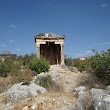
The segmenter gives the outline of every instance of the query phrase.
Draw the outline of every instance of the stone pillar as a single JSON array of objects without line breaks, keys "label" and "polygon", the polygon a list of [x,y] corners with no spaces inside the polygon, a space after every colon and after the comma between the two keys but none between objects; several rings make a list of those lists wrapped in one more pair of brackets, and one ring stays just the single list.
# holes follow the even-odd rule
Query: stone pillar
[{"label": "stone pillar", "polygon": [[61,64],[64,65],[64,44],[60,44],[61,48]]},{"label": "stone pillar", "polygon": [[38,59],[40,56],[40,44],[37,44],[36,46],[37,54]]}]

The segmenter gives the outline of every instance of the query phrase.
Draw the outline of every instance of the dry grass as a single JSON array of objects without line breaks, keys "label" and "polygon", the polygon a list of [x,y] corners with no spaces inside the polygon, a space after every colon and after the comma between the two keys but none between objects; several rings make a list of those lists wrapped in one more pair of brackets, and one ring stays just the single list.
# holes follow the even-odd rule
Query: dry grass
[{"label": "dry grass", "polygon": [[30,105],[31,106],[34,99],[35,98],[29,98],[25,99],[19,102],[15,102],[14,105],[14,110],[21,110],[26,106],[28,106],[30,109]]},{"label": "dry grass", "polygon": [[104,89],[105,87],[98,79],[97,77],[92,74],[90,74],[88,73],[86,77],[84,76],[82,76],[77,86],[84,86],[88,89],[95,88],[100,88]]},{"label": "dry grass", "polygon": [[0,77],[0,93],[1,93],[7,90],[9,85],[11,84],[10,79],[10,77],[8,77],[4,78]]},{"label": "dry grass", "polygon": [[0,103],[7,103],[7,96],[5,95],[1,95],[0,98]]}]

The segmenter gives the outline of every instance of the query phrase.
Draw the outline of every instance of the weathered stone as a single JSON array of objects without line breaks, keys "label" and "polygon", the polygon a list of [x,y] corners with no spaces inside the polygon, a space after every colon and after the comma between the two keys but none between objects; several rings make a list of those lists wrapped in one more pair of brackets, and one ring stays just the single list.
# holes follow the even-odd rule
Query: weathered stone
[{"label": "weathered stone", "polygon": [[81,86],[77,88],[75,88],[74,87],[73,92],[79,93],[83,91],[86,91],[86,87],[85,86]]},{"label": "weathered stone", "polygon": [[108,91],[101,89],[94,89],[94,88],[90,90],[91,95],[92,93],[93,101],[92,105],[94,109],[95,110],[110,110],[110,95],[107,94],[109,94]]},{"label": "weathered stone", "polygon": [[31,107],[32,110],[35,110],[37,108],[37,104],[33,104]]},{"label": "weathered stone", "polygon": [[38,79],[43,77],[47,77],[48,75],[52,77],[53,81],[56,81],[62,78],[62,76],[56,71],[50,71],[52,72],[48,72],[44,73],[44,72],[37,75],[37,77]]},{"label": "weathered stone", "polygon": [[106,87],[106,90],[110,92],[110,85]]},{"label": "weathered stone", "polygon": [[72,67],[70,68],[72,72],[78,73],[79,72],[77,68],[76,67]]},{"label": "weathered stone", "polygon": [[18,83],[20,84],[15,84],[8,90],[7,95],[8,101],[12,102],[17,101],[19,101],[27,97],[36,96],[41,93],[43,93],[47,92],[46,89],[40,86],[33,83],[32,82],[29,86],[27,85],[22,85],[22,83]]},{"label": "weathered stone", "polygon": [[109,92],[105,90],[101,89],[97,89],[93,88],[90,90],[90,92],[93,98],[99,97],[101,95],[108,94]]},{"label": "weathered stone", "polygon": [[79,96],[77,100],[74,105],[75,109],[76,110],[84,110],[85,106],[88,104],[89,100],[89,93],[87,92],[82,91],[80,92],[79,92],[78,96],[79,94]]}]

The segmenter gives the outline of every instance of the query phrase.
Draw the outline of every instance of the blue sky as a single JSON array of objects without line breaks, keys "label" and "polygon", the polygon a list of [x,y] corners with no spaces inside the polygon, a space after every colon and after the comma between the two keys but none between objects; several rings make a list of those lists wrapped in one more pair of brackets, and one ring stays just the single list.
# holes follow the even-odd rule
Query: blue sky
[{"label": "blue sky", "polygon": [[31,53],[35,53],[36,51],[34,39],[34,35],[42,32],[46,33],[51,32],[60,35],[64,35],[66,36],[65,41],[65,54],[66,54],[72,57],[78,57],[82,56],[91,55],[92,54],[91,50],[94,49],[98,51],[105,50],[109,48],[110,46],[110,0],[0,0],[0,53],[7,52],[15,53],[19,55],[22,54]]}]

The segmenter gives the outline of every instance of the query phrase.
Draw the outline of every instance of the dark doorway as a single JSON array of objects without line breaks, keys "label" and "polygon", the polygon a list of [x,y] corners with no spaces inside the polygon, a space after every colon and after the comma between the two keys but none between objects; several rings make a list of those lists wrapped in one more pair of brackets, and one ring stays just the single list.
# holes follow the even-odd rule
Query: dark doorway
[{"label": "dark doorway", "polygon": [[56,44],[53,42],[46,42],[46,44],[40,44],[40,55],[47,59],[49,62],[49,64],[53,65],[54,64],[60,64],[61,62],[61,49],[60,44]]}]

